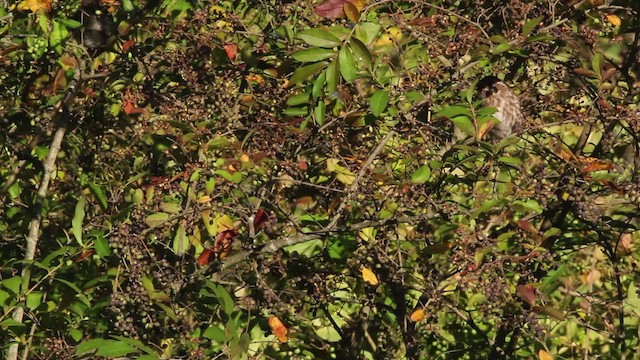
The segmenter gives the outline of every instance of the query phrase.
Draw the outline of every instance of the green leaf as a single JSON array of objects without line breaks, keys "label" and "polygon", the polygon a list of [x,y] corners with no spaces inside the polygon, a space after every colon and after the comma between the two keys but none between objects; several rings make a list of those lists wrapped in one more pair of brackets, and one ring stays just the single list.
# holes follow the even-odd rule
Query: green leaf
[{"label": "green leaf", "polygon": [[155,355],[155,351],[149,347],[145,345],[142,341],[126,337],[120,336],[114,336],[112,337],[116,339],[129,344],[147,353],[148,354]]},{"label": "green leaf", "polygon": [[289,108],[286,108],[283,112],[285,115],[295,117],[300,116],[304,116],[308,114],[308,108],[306,107],[293,107]]},{"label": "green leaf", "polygon": [[367,22],[363,22],[356,25],[355,30],[355,37],[363,43],[363,44],[368,45],[376,39],[382,28],[382,26],[378,24]]},{"label": "green leaf", "polygon": [[211,340],[224,343],[230,340],[223,329],[219,327],[214,325],[215,326],[209,326],[205,331],[203,334],[203,337]]},{"label": "green leaf", "polygon": [[365,45],[358,39],[354,37],[350,41],[350,47],[353,53],[356,63],[363,67],[367,68],[372,61],[372,57],[369,51]]},{"label": "green leaf", "polygon": [[505,52],[511,49],[512,47],[512,45],[508,43],[499,43],[494,49],[493,47],[492,53],[493,55],[497,55]]},{"label": "green leaf", "polygon": [[173,240],[173,250],[175,254],[179,256],[185,254],[189,250],[190,244],[189,238],[186,234],[186,230],[181,224],[177,230],[175,236]]},{"label": "green leaf", "polygon": [[100,258],[104,258],[110,255],[111,255],[111,249],[109,243],[109,242],[105,237],[101,236],[96,238],[94,242],[94,247],[96,251],[96,253]]},{"label": "green leaf", "polygon": [[104,210],[108,207],[108,202],[106,197],[101,187],[98,186],[98,185],[93,182],[89,181],[88,184],[89,188],[91,192],[96,198],[101,208]]},{"label": "green leaf", "polygon": [[602,67],[603,55],[600,53],[595,53],[592,59],[592,68],[595,73],[598,77],[599,78],[601,78],[601,71]]},{"label": "green leaf", "polygon": [[336,55],[336,51],[332,49],[318,48],[311,48],[309,49],[300,50],[295,52],[290,56],[296,60],[302,62],[315,62],[323,60],[334,57]]},{"label": "green leaf", "polygon": [[151,278],[149,275],[148,275],[141,278],[141,282],[143,287],[147,292],[150,295],[155,292],[155,288]]},{"label": "green leaf", "polygon": [[339,83],[339,59],[335,58],[329,65],[327,69],[326,74],[327,89],[330,94],[337,92],[337,87]]},{"label": "green leaf", "polygon": [[298,84],[305,81],[309,78],[317,73],[327,66],[327,62],[318,62],[320,63],[315,63],[303,66],[296,69],[289,80],[291,84]]},{"label": "green leaf", "polygon": [[56,20],[63,24],[68,28],[77,29],[81,27],[82,27],[82,23],[78,21],[71,19],[63,18],[59,18]]},{"label": "green leaf", "polygon": [[110,341],[110,343],[99,347],[96,352],[96,356],[115,357],[121,357],[134,352],[137,352],[137,349],[131,345],[125,342],[121,341]]},{"label": "green leaf", "polygon": [[383,90],[378,90],[371,96],[370,100],[370,104],[371,110],[373,115],[377,117],[381,115],[386,109],[388,104],[389,96],[388,92]]},{"label": "green leaf", "polygon": [[498,162],[499,161],[506,164],[513,165],[522,165],[523,163],[521,159],[516,157],[510,157],[502,156],[498,158]]},{"label": "green leaf", "polygon": [[4,287],[9,290],[14,294],[18,294],[20,293],[20,289],[22,282],[22,278],[19,276],[13,276],[13,277],[3,280],[0,283]]},{"label": "green leaf", "polygon": [[352,52],[348,46],[343,46],[339,52],[339,65],[342,76],[345,80],[350,83],[354,81],[356,77],[356,65],[353,56]]},{"label": "green leaf", "polygon": [[335,36],[329,32],[322,29],[315,28],[313,29],[309,29],[298,33],[298,38],[310,45],[325,48],[332,48],[340,45],[341,41]]},{"label": "green leaf", "polygon": [[83,332],[77,329],[72,328],[68,330],[68,333],[75,342],[82,340],[83,336]]},{"label": "green leaf", "polygon": [[314,110],[314,119],[316,124],[321,126],[325,123],[326,111],[326,105],[324,101],[320,101],[316,106]]},{"label": "green leaf", "polygon": [[228,315],[232,313],[235,307],[235,303],[234,303],[233,299],[227,290],[223,286],[219,285],[215,287],[214,286],[213,290],[216,295],[216,297],[221,306],[223,311]]},{"label": "green leaf", "polygon": [[83,195],[76,204],[74,216],[72,220],[72,231],[74,236],[76,240],[80,245],[84,247],[82,239],[83,225],[82,227],[85,214],[84,208],[86,204],[86,199]]},{"label": "green leaf", "polygon": [[90,340],[84,341],[77,346],[76,349],[76,355],[80,355],[96,349],[99,347],[104,346],[109,343],[113,342],[113,340],[101,339],[92,339]]},{"label": "green leaf", "polygon": [[419,184],[423,184],[429,180],[431,173],[431,168],[427,165],[423,165],[411,175],[411,182],[414,183]]},{"label": "green leaf", "polygon": [[310,99],[310,92],[306,91],[308,92],[303,92],[292,96],[287,99],[287,105],[291,106],[295,106],[309,103]]},{"label": "green leaf", "polygon": [[42,303],[42,299],[43,295],[41,292],[34,292],[36,291],[29,293],[26,297],[26,307],[32,310],[36,309]]},{"label": "green leaf", "polygon": [[323,70],[313,83],[312,92],[312,97],[315,101],[316,100],[323,94],[323,90],[324,86],[326,83],[326,70]]},{"label": "green leaf", "polygon": [[149,227],[156,227],[164,223],[169,220],[169,214],[163,212],[159,212],[153,214],[146,217],[144,221]]},{"label": "green leaf", "polygon": [[539,25],[544,18],[544,16],[539,16],[528,21],[523,25],[522,32],[523,37],[527,37],[535,27]]},{"label": "green leaf", "polygon": [[238,171],[232,174],[229,172],[225,170],[217,170],[213,173],[220,176],[226,180],[231,182],[235,184],[237,184],[241,182],[243,177],[242,173]]},{"label": "green leaf", "polygon": [[463,115],[469,118],[473,118],[473,114],[468,107],[464,106],[456,105],[452,105],[444,108],[438,112],[433,116],[437,118],[440,117],[450,118],[449,119]]},{"label": "green leaf", "polygon": [[160,210],[161,210],[166,213],[176,215],[181,213],[182,211],[181,205],[173,202],[164,202],[160,204]]},{"label": "green leaf", "polygon": [[458,128],[464,132],[466,134],[470,136],[475,136],[476,131],[475,127],[472,121],[469,117],[465,116],[459,116],[457,117],[451,118],[452,123],[453,121],[454,126]]},{"label": "green leaf", "polygon": [[58,54],[62,54],[63,50],[62,44],[66,39],[68,37],[69,33],[66,27],[61,23],[54,20],[53,23],[53,28],[49,36],[49,44]]}]

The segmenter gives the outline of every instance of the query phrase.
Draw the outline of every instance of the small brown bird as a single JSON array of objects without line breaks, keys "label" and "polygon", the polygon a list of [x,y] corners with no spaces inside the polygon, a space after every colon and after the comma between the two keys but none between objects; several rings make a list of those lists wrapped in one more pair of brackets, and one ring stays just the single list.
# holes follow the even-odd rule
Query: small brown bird
[{"label": "small brown bird", "polygon": [[521,111],[521,107],[519,99],[514,93],[511,88],[495,76],[487,76],[478,82],[477,88],[480,94],[481,98],[485,100],[485,106],[496,108],[497,112],[492,115],[501,122],[497,124],[489,131],[489,137],[497,139],[502,139],[510,135],[519,127],[524,123],[524,117]]}]

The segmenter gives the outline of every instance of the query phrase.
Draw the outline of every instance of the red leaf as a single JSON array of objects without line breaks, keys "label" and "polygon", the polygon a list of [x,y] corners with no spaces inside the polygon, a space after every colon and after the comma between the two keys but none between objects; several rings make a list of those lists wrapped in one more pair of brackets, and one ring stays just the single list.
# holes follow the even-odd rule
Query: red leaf
[{"label": "red leaf", "polygon": [[226,257],[231,248],[231,243],[232,245],[234,239],[238,234],[237,230],[231,229],[232,230],[227,230],[219,233],[214,243],[213,252],[221,259]]},{"label": "red leaf", "polygon": [[130,49],[135,43],[135,39],[131,39],[127,41],[122,45],[122,47],[123,51],[128,52]]},{"label": "red leaf", "polygon": [[255,230],[259,230],[263,228],[266,224],[269,219],[268,215],[264,209],[260,208],[256,213],[254,220],[254,228]]},{"label": "red leaf", "polygon": [[316,7],[314,11],[319,16],[332,19],[342,17],[344,17],[344,4],[347,0],[327,0],[326,2]]},{"label": "red leaf", "polygon": [[527,303],[532,306],[535,304],[535,291],[533,287],[529,285],[516,285],[516,290],[521,299]]},{"label": "red leaf", "polygon": [[92,255],[94,252],[94,250],[90,249],[83,251],[75,260],[76,263],[78,263]]},{"label": "red leaf", "polygon": [[225,44],[224,47],[225,53],[226,51],[227,56],[230,60],[234,60],[237,55],[237,45],[233,44]]},{"label": "red leaf", "polygon": [[209,248],[205,248],[203,252],[200,255],[197,260],[198,265],[203,266],[207,265],[208,264],[212,261],[213,250]]},{"label": "red leaf", "polygon": [[131,101],[125,100],[123,104],[123,110],[127,115],[131,115],[140,114],[144,112],[144,110],[135,106]]}]

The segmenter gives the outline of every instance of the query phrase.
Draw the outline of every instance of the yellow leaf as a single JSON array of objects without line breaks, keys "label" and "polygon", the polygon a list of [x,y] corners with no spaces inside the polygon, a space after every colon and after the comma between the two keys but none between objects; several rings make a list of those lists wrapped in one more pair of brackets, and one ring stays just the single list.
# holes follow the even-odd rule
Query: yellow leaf
[{"label": "yellow leaf", "polygon": [[389,34],[382,34],[374,44],[374,47],[378,48],[392,45],[393,43]]},{"label": "yellow leaf", "polygon": [[540,360],[553,360],[553,356],[544,350],[542,349],[538,351],[538,356]]},{"label": "yellow leaf", "polygon": [[611,24],[616,27],[621,25],[621,18],[614,14],[608,14],[606,17],[610,24]]},{"label": "yellow leaf", "polygon": [[233,220],[227,215],[221,215],[223,216],[219,216],[216,220],[216,222],[218,226],[218,233],[234,229],[234,227]]},{"label": "yellow leaf", "polygon": [[493,121],[489,120],[482,124],[477,131],[476,138],[478,140],[482,140],[485,136],[494,126],[495,125]]},{"label": "yellow leaf", "polygon": [[363,280],[368,283],[372,285],[378,285],[379,281],[377,277],[373,272],[372,270],[368,268],[363,266],[361,269],[362,275]]},{"label": "yellow leaf", "polygon": [[279,341],[284,343],[288,341],[287,334],[288,330],[277,316],[273,316],[268,319],[268,323],[273,333]]},{"label": "yellow leaf", "polygon": [[204,195],[197,199],[197,202],[201,204],[208,203],[212,200],[210,196],[206,195]]},{"label": "yellow leaf", "polygon": [[425,319],[425,313],[424,309],[420,308],[413,311],[413,312],[410,316],[410,320],[413,322],[417,322],[421,321]]},{"label": "yellow leaf", "polygon": [[356,6],[352,3],[348,1],[346,1],[343,6],[344,13],[345,13],[348,19],[354,22],[358,22],[360,19],[360,13]]}]

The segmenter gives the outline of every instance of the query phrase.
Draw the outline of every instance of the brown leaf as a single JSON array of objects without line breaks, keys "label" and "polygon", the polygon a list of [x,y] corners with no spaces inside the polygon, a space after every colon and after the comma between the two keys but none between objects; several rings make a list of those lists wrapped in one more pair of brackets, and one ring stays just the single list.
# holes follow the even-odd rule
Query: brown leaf
[{"label": "brown leaf", "polygon": [[356,6],[351,2],[348,1],[344,3],[344,12],[348,19],[354,22],[358,22],[360,19],[360,12]]},{"label": "brown leaf", "polygon": [[574,72],[580,75],[582,75],[592,77],[596,77],[596,75],[592,70],[581,68],[576,68],[575,67]]},{"label": "brown leaf", "polygon": [[347,0],[329,0],[324,3],[316,7],[313,11],[319,16],[331,19],[339,18],[344,16],[344,5]]},{"label": "brown leaf", "polygon": [[217,236],[213,246],[213,251],[220,260],[226,257],[231,248],[233,241],[238,234],[237,230],[231,229],[232,230],[227,230],[220,232]]},{"label": "brown leaf", "polygon": [[598,160],[592,162],[586,166],[582,168],[582,174],[597,171],[605,170],[609,170],[613,168],[613,164],[604,161]]},{"label": "brown leaf", "polygon": [[559,321],[563,321],[565,318],[564,314],[561,311],[549,306],[534,306],[532,310],[537,313],[548,315]]},{"label": "brown leaf", "polygon": [[527,303],[532,306],[535,304],[535,291],[533,287],[529,285],[517,285],[516,288],[517,293],[521,299]]}]

